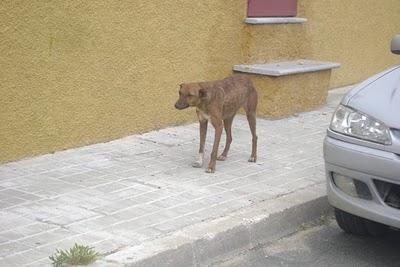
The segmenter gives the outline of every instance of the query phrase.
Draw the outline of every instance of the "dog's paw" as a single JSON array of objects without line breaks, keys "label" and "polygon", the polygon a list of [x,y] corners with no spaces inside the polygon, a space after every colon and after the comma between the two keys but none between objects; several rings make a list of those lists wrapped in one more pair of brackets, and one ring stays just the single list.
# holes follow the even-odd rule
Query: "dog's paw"
[{"label": "dog's paw", "polygon": [[206,173],[215,173],[215,168],[207,168]]},{"label": "dog's paw", "polygon": [[256,157],[250,157],[248,160],[248,162],[256,162]]},{"label": "dog's paw", "polygon": [[227,156],[221,155],[217,157],[217,160],[220,161],[225,161],[227,158]]},{"label": "dog's paw", "polygon": [[203,166],[202,162],[197,161],[192,163],[192,167],[197,168],[201,168]]}]

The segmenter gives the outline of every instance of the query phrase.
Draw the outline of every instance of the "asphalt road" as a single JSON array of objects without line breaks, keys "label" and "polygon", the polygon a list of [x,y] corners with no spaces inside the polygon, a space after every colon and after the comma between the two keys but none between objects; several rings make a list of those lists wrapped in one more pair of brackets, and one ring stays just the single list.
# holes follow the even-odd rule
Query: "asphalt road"
[{"label": "asphalt road", "polygon": [[316,266],[320,267],[331,266],[349,266],[353,267],[364,266],[384,267],[385,266],[400,266],[400,232],[390,231],[385,237],[377,238],[352,236],[341,231],[334,220],[329,220],[326,224],[317,226],[301,231],[272,243],[244,252],[237,256],[216,265],[219,267],[235,267],[250,266],[254,267],[269,266]]}]

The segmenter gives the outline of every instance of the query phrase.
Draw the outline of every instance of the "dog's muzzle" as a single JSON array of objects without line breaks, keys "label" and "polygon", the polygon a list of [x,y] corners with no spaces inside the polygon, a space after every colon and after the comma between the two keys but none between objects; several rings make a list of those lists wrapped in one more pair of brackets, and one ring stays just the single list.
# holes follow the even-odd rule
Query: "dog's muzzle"
[{"label": "dog's muzzle", "polygon": [[189,107],[189,104],[183,104],[176,102],[175,107],[176,109],[181,110]]}]

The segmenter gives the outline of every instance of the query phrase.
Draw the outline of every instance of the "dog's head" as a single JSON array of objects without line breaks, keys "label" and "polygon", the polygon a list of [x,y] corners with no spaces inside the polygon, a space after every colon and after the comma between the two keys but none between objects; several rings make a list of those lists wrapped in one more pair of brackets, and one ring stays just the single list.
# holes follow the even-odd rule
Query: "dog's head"
[{"label": "dog's head", "polygon": [[207,94],[206,89],[202,88],[199,83],[192,83],[188,84],[181,84],[180,86],[179,93],[179,97],[176,103],[175,104],[175,108],[180,110],[183,109],[187,108],[191,106],[198,106],[207,96]]}]

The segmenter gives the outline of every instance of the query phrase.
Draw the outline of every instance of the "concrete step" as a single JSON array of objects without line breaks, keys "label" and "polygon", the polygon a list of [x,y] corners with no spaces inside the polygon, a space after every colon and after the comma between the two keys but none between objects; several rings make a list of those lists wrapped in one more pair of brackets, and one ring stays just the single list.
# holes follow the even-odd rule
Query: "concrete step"
[{"label": "concrete step", "polygon": [[341,67],[339,63],[331,62],[318,61],[305,59],[300,59],[292,61],[287,61],[265,64],[244,64],[234,65],[233,70],[239,72],[257,74],[271,76],[283,76],[287,75],[304,73],[328,70]]},{"label": "concrete step", "polygon": [[245,22],[248,24],[253,24],[257,25],[264,24],[291,24],[304,23],[308,20],[306,18],[296,17],[249,17],[245,19]]},{"label": "concrete step", "polygon": [[265,117],[278,118],[285,117],[294,113],[308,111],[319,107],[325,104],[327,95],[330,85],[331,70],[340,67],[339,63],[320,61],[305,59],[298,59],[298,60],[258,64],[242,64],[234,65],[233,70],[249,76],[252,80],[258,92],[259,97],[259,101],[257,113]]}]

